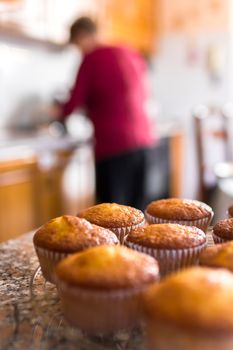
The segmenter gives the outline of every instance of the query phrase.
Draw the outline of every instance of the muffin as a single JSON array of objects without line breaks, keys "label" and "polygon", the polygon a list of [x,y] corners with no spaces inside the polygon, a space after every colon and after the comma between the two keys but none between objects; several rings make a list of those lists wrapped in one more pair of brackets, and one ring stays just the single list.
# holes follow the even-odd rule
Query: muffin
[{"label": "muffin", "polygon": [[212,233],[215,244],[223,243],[233,240],[233,219],[226,219],[218,222],[213,228],[213,229]]},{"label": "muffin", "polygon": [[160,285],[149,288],[144,297],[144,305],[146,329],[146,334],[149,350],[165,350],[169,349],[176,350],[233,350],[233,319],[232,315],[233,295],[233,274],[224,269],[212,269],[196,267],[188,269],[173,275],[164,280]]},{"label": "muffin", "polygon": [[158,280],[159,276],[159,272],[158,265],[155,259],[145,254],[139,253],[122,246],[102,246],[88,249],[84,252],[78,253],[71,256],[59,263],[56,269],[56,282],[58,290],[62,303],[63,312],[65,317],[72,327],[77,327],[91,334],[114,332],[123,329],[128,329],[134,326],[138,322],[140,315],[140,303],[142,291],[149,285]]},{"label": "muffin", "polygon": [[220,244],[210,247],[206,248],[200,255],[200,265],[209,267],[218,268],[224,268],[228,269],[233,272],[233,241],[222,244]]},{"label": "muffin", "polygon": [[144,214],[140,210],[127,206],[121,205],[114,203],[103,203],[90,207],[78,214],[78,216],[84,218],[92,223],[111,230],[115,233],[122,244],[123,244],[125,235],[133,229],[137,227],[142,226],[145,224]]},{"label": "muffin", "polygon": [[100,245],[112,245],[119,244],[118,239],[112,231],[90,224],[88,221],[72,216],[65,215],[54,219],[42,226],[34,235],[33,240],[34,245],[41,267],[42,273],[46,280],[53,282],[53,276],[54,268],[58,262],[69,255],[86,249],[92,247]]},{"label": "muffin", "polygon": [[213,217],[213,212],[211,208],[204,203],[194,200],[183,199],[175,198],[169,199],[163,199],[151,202],[147,207],[145,212],[146,218],[149,224],[158,223],[176,223],[189,226],[195,226],[201,229],[206,232],[209,225]]},{"label": "muffin", "polygon": [[205,233],[196,227],[180,225],[178,224],[155,224],[139,228],[132,231],[126,236],[125,244],[132,249],[146,253],[156,258],[159,264],[160,272],[161,276],[162,276],[188,266],[196,264],[200,253],[206,246],[206,237]]},{"label": "muffin", "polygon": [[227,213],[229,218],[233,218],[233,205],[232,205],[228,207]]}]

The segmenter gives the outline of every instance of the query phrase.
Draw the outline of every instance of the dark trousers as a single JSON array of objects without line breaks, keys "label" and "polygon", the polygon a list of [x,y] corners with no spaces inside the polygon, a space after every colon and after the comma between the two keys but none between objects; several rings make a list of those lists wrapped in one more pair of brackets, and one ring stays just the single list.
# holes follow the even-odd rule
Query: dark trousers
[{"label": "dark trousers", "polygon": [[149,201],[153,200],[159,197],[167,197],[167,185],[166,183],[164,193],[158,193],[158,188],[161,188],[161,180],[166,182],[166,178],[160,179],[156,176],[158,156],[156,148],[134,150],[96,163],[96,176],[97,198],[97,202],[114,202],[135,207],[139,209],[144,210]]}]

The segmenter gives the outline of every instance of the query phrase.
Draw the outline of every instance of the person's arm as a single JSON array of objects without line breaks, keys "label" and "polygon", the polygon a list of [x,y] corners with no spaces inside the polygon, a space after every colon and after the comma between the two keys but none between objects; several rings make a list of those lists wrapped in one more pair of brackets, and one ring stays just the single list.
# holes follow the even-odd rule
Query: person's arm
[{"label": "person's arm", "polygon": [[71,114],[76,108],[83,107],[85,106],[90,92],[90,67],[89,63],[87,59],[84,59],[84,60],[81,65],[77,74],[74,85],[70,92],[70,96],[68,100],[63,104],[53,106],[53,116],[57,119],[63,120]]}]

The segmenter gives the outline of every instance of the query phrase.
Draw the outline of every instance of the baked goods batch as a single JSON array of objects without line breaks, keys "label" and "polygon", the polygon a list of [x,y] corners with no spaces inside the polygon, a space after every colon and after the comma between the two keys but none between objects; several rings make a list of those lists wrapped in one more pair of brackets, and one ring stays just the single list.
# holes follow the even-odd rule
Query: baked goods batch
[{"label": "baked goods batch", "polygon": [[211,221],[213,216],[213,212],[211,208],[207,205],[199,201],[175,198],[168,199],[163,199],[151,202],[147,207],[145,213],[147,220],[150,224],[155,223],[176,223],[189,226],[195,226],[205,231],[206,231]]},{"label": "baked goods batch", "polygon": [[233,239],[233,219],[231,218],[229,219],[221,220],[215,225],[214,225],[212,234],[213,236],[214,241],[216,244],[221,243],[223,243],[229,241]]},{"label": "baked goods batch", "polygon": [[[70,325],[91,334],[116,332],[122,329],[132,329],[135,325],[145,326],[146,334],[145,339],[148,350],[233,350],[233,320],[231,307],[233,300],[233,218],[222,220],[215,225],[210,233],[209,227],[213,217],[213,211],[207,204],[198,201],[173,198],[154,201],[148,204],[144,214],[138,209],[114,203],[102,203],[83,210],[76,216],[65,215],[54,219],[44,225],[35,233],[33,241],[44,278],[55,284],[60,298],[64,316]],[[212,234],[215,245],[207,248],[207,235]],[[226,213],[230,218],[230,207]]]},{"label": "baked goods batch", "polygon": [[128,234],[125,243],[128,247],[152,256],[158,261],[161,275],[162,276],[188,266],[196,264],[200,253],[206,246],[206,237],[205,233],[196,227],[190,226],[185,226],[177,224],[153,224],[148,226],[139,228],[132,231]]},{"label": "baked goods batch", "polygon": [[231,306],[233,303],[233,274],[225,270],[202,268],[194,267],[169,277],[156,286],[151,287],[145,294],[144,299],[144,304],[146,328],[149,350],[211,350],[229,350],[233,349],[233,320]]},{"label": "baked goods batch", "polygon": [[156,260],[145,254],[138,253],[123,246],[99,246],[71,256],[60,262],[56,270],[56,281],[64,312],[66,318],[72,326],[78,327],[88,332],[100,332],[105,333],[135,326],[140,318],[140,300],[142,293],[147,286],[158,281],[159,277],[159,269]]},{"label": "baked goods batch", "polygon": [[114,203],[103,203],[90,207],[78,214],[79,217],[84,218],[93,224],[95,224],[112,230],[117,236],[121,243],[123,243],[125,235],[131,231],[131,230],[144,225],[145,221],[144,214],[140,210],[133,208],[129,206],[121,205]]},{"label": "baked goods batch", "polygon": [[93,225],[84,219],[73,216],[64,215],[64,216],[53,219],[39,229],[35,234],[33,240],[36,252],[41,266],[42,272],[46,280],[53,282],[53,277],[54,269],[58,262],[73,253],[82,251],[88,248],[104,244],[115,245],[119,243],[118,239],[112,231],[103,228],[95,225]]},{"label": "baked goods batch", "polygon": [[199,262],[201,266],[211,267],[216,268],[224,268],[229,270],[233,272],[233,241],[230,241],[222,244],[218,244],[214,246],[206,248],[200,255],[200,260]]}]

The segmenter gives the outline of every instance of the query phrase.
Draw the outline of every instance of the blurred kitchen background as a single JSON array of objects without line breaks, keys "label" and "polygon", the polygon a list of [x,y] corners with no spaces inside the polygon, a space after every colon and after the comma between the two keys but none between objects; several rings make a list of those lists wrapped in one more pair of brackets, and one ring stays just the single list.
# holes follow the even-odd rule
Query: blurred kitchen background
[{"label": "blurred kitchen background", "polygon": [[62,126],[49,120],[47,108],[53,101],[64,99],[73,83],[75,73],[80,61],[80,56],[72,47],[65,45],[68,38],[68,29],[73,20],[82,15],[89,15],[98,22],[103,40],[107,43],[125,43],[139,50],[147,62],[150,94],[147,107],[156,132],[160,138],[155,165],[156,173],[150,184],[157,197],[172,196],[201,199],[208,202],[214,207],[218,218],[223,217],[229,203],[233,203],[232,129],[231,125],[233,94],[233,0],[72,0],[0,0],[0,241],[17,236],[34,228],[51,218],[64,213],[74,214],[83,208],[95,202],[95,184],[92,125],[83,115],[74,113],[67,122],[68,133],[64,134]]}]

